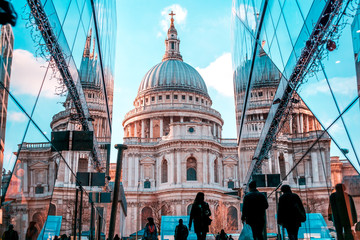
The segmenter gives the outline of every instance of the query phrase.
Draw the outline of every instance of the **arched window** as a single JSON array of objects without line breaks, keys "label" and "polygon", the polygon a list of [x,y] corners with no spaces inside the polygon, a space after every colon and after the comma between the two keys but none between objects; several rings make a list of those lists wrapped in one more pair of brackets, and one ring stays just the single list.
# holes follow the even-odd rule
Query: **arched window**
[{"label": "arched window", "polygon": [[164,216],[171,215],[172,211],[171,212],[171,208],[168,204],[164,204],[161,208],[161,212],[160,210],[161,216]]},{"label": "arched window", "polygon": [[192,157],[187,160],[187,181],[196,181],[197,179],[197,173],[196,171],[197,167],[197,163],[195,158]]},{"label": "arched window", "polygon": [[43,194],[44,192],[44,187],[40,185],[37,185],[35,188],[35,194]]},{"label": "arched window", "polygon": [[227,217],[227,221],[229,230],[237,230],[238,228],[238,216],[237,209],[235,207],[231,206],[228,209]]},{"label": "arched window", "polygon": [[144,183],[144,188],[151,188],[151,182],[148,180],[147,179]]},{"label": "arched window", "polygon": [[187,208],[187,215],[191,215],[190,214],[192,208],[192,204],[189,204]]},{"label": "arched window", "polygon": [[144,207],[141,212],[141,228],[143,229],[145,226],[147,222],[147,218],[150,217],[152,217],[152,209],[149,207]]},{"label": "arched window", "polygon": [[88,159],[84,158],[79,158],[78,165],[78,172],[88,172]]},{"label": "arched window", "polygon": [[164,159],[162,162],[161,171],[161,183],[165,183],[168,182],[168,167],[167,160]]},{"label": "arched window", "polygon": [[54,204],[50,203],[48,214],[49,215],[55,216],[56,214],[56,206]]},{"label": "arched window", "polygon": [[214,182],[217,183],[219,182],[218,175],[218,161],[219,160],[215,159],[214,164]]},{"label": "arched window", "polygon": [[229,188],[233,189],[234,187],[234,182],[231,180],[229,180],[228,183],[228,188]]},{"label": "arched window", "polygon": [[278,159],[279,161],[280,173],[281,179],[285,179],[286,181],[286,171],[285,160],[283,152],[282,154],[281,152]]}]

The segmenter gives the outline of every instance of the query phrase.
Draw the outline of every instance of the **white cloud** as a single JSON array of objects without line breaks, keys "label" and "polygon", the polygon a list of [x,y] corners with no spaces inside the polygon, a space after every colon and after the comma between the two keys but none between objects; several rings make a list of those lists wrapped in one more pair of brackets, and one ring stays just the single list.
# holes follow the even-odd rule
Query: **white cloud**
[{"label": "white cloud", "polygon": [[163,33],[159,32],[158,32],[156,37],[158,38],[162,38],[163,37]]},{"label": "white cloud", "polygon": [[[351,77],[336,77],[329,79],[330,85],[332,88],[333,92],[339,94],[344,95],[348,95],[353,96],[351,95],[356,94],[356,80],[355,76]],[[302,95],[307,96],[311,96],[320,93],[330,94],[330,90],[326,81],[326,79],[322,79],[324,80],[316,81],[318,82],[304,83],[302,91]]]},{"label": "white cloud", "polygon": [[[43,59],[34,57],[33,54],[28,51],[20,49],[14,50],[12,66],[10,84],[15,94],[24,94],[36,96],[37,95],[44,77],[48,64]],[[58,97],[55,94],[55,89],[58,84],[56,79],[51,79],[52,69],[49,69],[46,78],[42,91],[41,95],[42,97],[53,98]]]},{"label": "white cloud", "polygon": [[24,122],[27,118],[24,113],[20,112],[10,112],[10,110],[7,114],[8,118],[8,121],[15,122]]},{"label": "white cloud", "polygon": [[212,87],[221,94],[229,97],[233,96],[233,75],[232,66],[231,53],[224,53],[224,54],[211,63],[205,68],[195,68],[201,75],[206,83],[208,87]]},{"label": "white cloud", "polygon": [[160,22],[160,24],[164,32],[168,32],[167,31],[170,25],[170,18],[169,14],[172,10],[175,15],[174,16],[175,22],[175,26],[184,26],[186,22],[187,13],[187,9],[186,9],[182,7],[178,4],[173,4],[173,5],[166,7],[161,11],[161,16],[162,14],[163,18]]},{"label": "white cloud", "polygon": [[236,15],[252,29],[255,30],[256,26],[256,21],[255,14],[256,14],[257,16],[258,12],[257,9],[255,9],[256,13],[254,12],[254,8],[252,6],[244,4],[240,4],[239,8],[237,11],[234,7],[232,10],[235,15]]}]

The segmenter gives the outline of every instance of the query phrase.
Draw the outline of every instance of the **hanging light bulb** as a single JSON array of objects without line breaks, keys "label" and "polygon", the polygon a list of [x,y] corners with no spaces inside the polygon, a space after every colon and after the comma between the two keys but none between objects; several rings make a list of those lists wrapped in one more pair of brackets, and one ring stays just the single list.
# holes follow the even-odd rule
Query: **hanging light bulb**
[{"label": "hanging light bulb", "polygon": [[328,40],[326,47],[328,51],[332,51],[336,49],[336,43],[334,41],[330,40]]}]

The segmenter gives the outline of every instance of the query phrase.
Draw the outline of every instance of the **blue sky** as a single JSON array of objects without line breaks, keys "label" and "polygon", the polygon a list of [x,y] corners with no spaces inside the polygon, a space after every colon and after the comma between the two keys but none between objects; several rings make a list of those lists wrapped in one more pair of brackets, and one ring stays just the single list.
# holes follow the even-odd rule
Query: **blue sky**
[{"label": "blue sky", "polygon": [[232,4],[230,0],[223,1],[151,1],[151,5],[148,1],[118,1],[118,26],[116,68],[116,75],[114,104],[113,133],[113,143],[122,142],[123,131],[121,123],[126,112],[133,108],[133,101],[137,94],[138,87],[143,77],[151,67],[161,62],[165,49],[164,41],[166,37],[166,32],[170,23],[168,14],[172,9],[175,14],[175,23],[180,41],[180,50],[184,61],[198,70],[206,82],[210,96],[213,101],[213,108],[220,112],[225,122],[223,129],[223,138],[236,138],[235,110],[233,92],[231,57],[231,10]]},{"label": "blue sky", "polygon": [[[112,144],[122,143],[123,134],[122,121],[126,113],[132,109],[139,85],[143,77],[150,68],[161,61],[165,48],[164,42],[170,18],[168,14],[172,9],[175,13],[175,23],[181,43],[180,48],[184,61],[196,68],[202,75],[208,87],[208,91],[213,101],[213,108],[220,112],[225,122],[223,130],[223,138],[236,138],[235,114],[232,83],[231,56],[231,1],[150,1],[141,0],[139,1],[117,1],[117,25],[118,29],[116,54]],[[30,28],[26,27],[27,8],[24,8],[25,1],[15,1],[14,6],[19,15],[17,26],[13,28],[15,38],[13,64],[10,90],[25,108],[27,112],[31,113],[38,92],[48,64],[36,54],[38,47],[30,37]],[[51,70],[50,68],[34,114],[34,119],[49,138],[51,133],[50,124],[52,116],[63,109],[62,104],[64,97],[52,95],[57,84],[57,80],[49,77]],[[6,169],[16,157],[11,153],[16,151],[24,135],[27,123],[27,118],[13,102],[9,99],[4,165]],[[31,124],[24,142],[45,142],[46,140]],[[112,150],[112,161],[116,160],[116,152]]]}]

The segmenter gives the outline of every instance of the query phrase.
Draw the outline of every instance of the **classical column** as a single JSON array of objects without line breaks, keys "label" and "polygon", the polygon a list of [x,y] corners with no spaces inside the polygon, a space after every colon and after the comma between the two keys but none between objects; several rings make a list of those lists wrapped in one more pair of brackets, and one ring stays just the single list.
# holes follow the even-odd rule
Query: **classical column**
[{"label": "classical column", "polygon": [[221,129],[220,125],[218,125],[218,130],[217,128],[218,131],[217,133],[218,135],[217,134],[218,138],[221,138]]},{"label": "classical column", "polygon": [[309,132],[309,116],[307,115],[305,115],[306,122],[304,123],[306,124],[305,129],[306,132]]},{"label": "classical column", "polygon": [[135,154],[137,155],[134,155],[134,160],[135,162],[134,167],[134,186],[136,187],[138,186],[139,176],[139,155]]},{"label": "classical column", "polygon": [[324,150],[320,150],[320,152],[318,152],[319,158],[319,166],[320,176],[320,180],[322,184],[326,184],[326,169],[323,168],[326,168],[325,161],[325,157]]},{"label": "classical column", "polygon": [[137,122],[134,122],[134,137],[138,137],[137,132]]},{"label": "classical column", "polygon": [[143,118],[141,121],[141,138],[145,138],[145,121]]},{"label": "classical column", "polygon": [[317,156],[318,158],[316,151],[311,151],[311,155],[312,171],[313,183],[319,183],[319,173],[318,164],[318,160]]},{"label": "classical column", "polygon": [[[26,194],[28,191],[28,173],[27,162],[23,162],[23,168],[24,172],[23,181],[23,190]],[[50,169],[50,174],[53,174],[53,169]],[[51,184],[55,184],[54,180],[53,183],[49,183]]]},{"label": "classical column", "polygon": [[207,182],[207,176],[208,178],[207,174],[208,176],[207,171],[208,166],[207,163],[207,158],[206,151],[203,151],[202,156],[203,160],[202,158],[203,162],[203,183],[206,184]]},{"label": "classical column", "polygon": [[184,122],[184,117],[182,115],[180,118],[180,122]]},{"label": "classical column", "polygon": [[292,117],[290,117],[289,122],[289,128],[290,134],[292,134],[292,130],[293,132],[292,127]]},{"label": "classical column", "polygon": [[[286,158],[287,160],[287,164],[285,165],[286,167],[286,173],[288,173],[288,172],[293,166],[293,158],[292,154],[288,153],[284,153],[285,160]],[[289,174],[288,179],[287,177],[288,182],[292,185],[293,183],[294,185],[293,172],[292,170]]]},{"label": "classical column", "polygon": [[174,155],[172,151],[171,151],[169,155],[167,156],[169,156],[168,167],[169,170],[168,175],[169,173],[168,178],[168,182],[169,184],[173,184],[174,180],[174,172],[175,168],[174,161]]},{"label": "classical column", "polygon": [[216,136],[216,125],[217,124],[213,123],[213,136]]},{"label": "classical column", "polygon": [[132,169],[134,157],[133,155],[128,155],[129,158],[128,163],[129,163],[128,166],[128,185],[129,189],[131,187],[133,187],[132,177],[133,179]]},{"label": "classical column", "polygon": [[299,133],[303,133],[304,131],[304,126],[303,115],[301,112],[300,117],[300,130],[301,132]]},{"label": "classical column", "polygon": [[301,133],[300,130],[300,116],[299,115],[301,114],[297,114],[296,116],[297,126],[297,133]]},{"label": "classical column", "polygon": [[171,116],[170,119],[170,123],[173,123],[173,116]]},{"label": "classical column", "polygon": [[151,117],[150,122],[150,138],[153,138],[153,120]]},{"label": "classical column", "polygon": [[214,159],[212,159],[212,156],[210,159],[210,153],[208,154],[209,158],[209,183],[212,184],[215,182],[215,171],[218,169],[215,169],[214,163]]},{"label": "classical column", "polygon": [[160,118],[160,137],[164,136],[163,135],[163,118]]},{"label": "classical column", "polygon": [[[124,180],[127,179],[128,179],[128,154],[125,154],[124,152],[123,163],[123,176],[122,176],[124,182],[125,182]],[[130,184],[128,183],[127,183],[128,186]],[[126,184],[124,185],[126,188]],[[110,179],[113,180],[115,179]]]},{"label": "classical column", "polygon": [[177,178],[177,182],[175,183],[180,184],[181,184],[181,153],[179,150],[176,152],[177,164],[177,176],[176,174]]},{"label": "classical column", "polygon": [[161,166],[163,157],[161,156],[160,156],[156,159],[155,168],[155,177],[154,177],[156,180],[156,184],[157,186],[155,187],[159,187],[161,183]]}]

